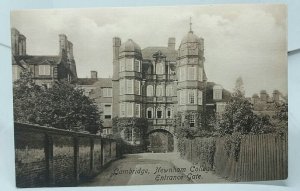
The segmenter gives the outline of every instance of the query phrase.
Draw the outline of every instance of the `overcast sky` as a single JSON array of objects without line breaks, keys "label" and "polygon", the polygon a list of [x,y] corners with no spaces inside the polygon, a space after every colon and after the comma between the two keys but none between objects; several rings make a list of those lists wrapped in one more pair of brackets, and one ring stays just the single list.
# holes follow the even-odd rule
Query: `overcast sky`
[{"label": "overcast sky", "polygon": [[120,37],[124,43],[130,37],[143,48],[150,46],[167,46],[168,37],[176,37],[176,47],[177,49],[182,38],[189,30],[189,18],[192,17],[192,28],[195,34],[204,38],[205,54],[205,70],[209,81],[218,83],[228,90],[233,90],[236,79],[241,76],[244,82],[245,89],[248,96],[265,89],[270,93],[276,88],[285,94],[287,93],[287,36],[286,7],[281,5],[235,5],[215,6],[157,7],[129,8],[70,9],[17,11],[12,13],[12,27],[16,28],[27,37],[27,54],[34,55],[58,55],[58,34],[64,33],[73,44],[78,76],[83,77],[90,77],[90,70],[97,70],[99,77],[110,77],[112,73],[112,38],[116,36]]}]

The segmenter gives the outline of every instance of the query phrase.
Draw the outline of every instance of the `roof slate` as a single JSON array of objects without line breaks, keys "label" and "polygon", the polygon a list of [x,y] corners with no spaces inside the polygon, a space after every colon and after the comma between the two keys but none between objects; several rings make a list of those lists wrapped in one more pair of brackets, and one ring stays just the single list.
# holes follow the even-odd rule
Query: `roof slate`
[{"label": "roof slate", "polygon": [[21,64],[19,63],[23,60],[25,63],[30,64],[38,65],[45,64],[58,64],[60,60],[60,56],[40,56],[30,55],[26,55],[24,56],[14,56],[14,58],[16,62],[16,64]]},{"label": "roof slate", "polygon": [[229,101],[231,97],[231,93],[228,90],[224,89],[222,91],[222,99],[220,100],[214,100],[213,97],[213,88],[215,84],[216,86],[216,83],[212,82],[207,82],[206,91],[206,100],[208,104],[211,103],[221,102],[225,102]]},{"label": "roof slate", "polygon": [[97,87],[112,87],[112,78],[99,78],[95,79],[91,78],[78,78],[74,83],[78,85],[89,85]]}]

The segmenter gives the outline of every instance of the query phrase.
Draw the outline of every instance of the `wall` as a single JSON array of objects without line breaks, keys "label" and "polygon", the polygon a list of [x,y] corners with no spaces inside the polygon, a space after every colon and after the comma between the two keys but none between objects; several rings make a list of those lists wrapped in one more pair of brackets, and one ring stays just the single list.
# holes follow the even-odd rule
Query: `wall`
[{"label": "wall", "polygon": [[263,134],[259,135],[246,135],[242,136],[238,153],[237,158],[234,155],[232,149],[235,147],[232,145],[230,146],[231,150],[225,149],[228,137],[195,138],[194,140],[185,140],[181,142],[180,148],[181,156],[191,162],[197,163],[205,170],[215,170],[216,173],[222,177],[232,181],[254,181],[273,180],[286,179],[288,175],[288,149],[287,147],[288,143],[286,134],[281,135],[269,134]]},{"label": "wall", "polygon": [[33,187],[56,186],[73,186],[100,173],[105,166],[117,158],[117,145],[115,141],[111,139],[103,138],[97,135],[93,135],[85,133],[80,133],[46,127],[17,123],[15,123],[15,157],[16,179],[17,187]]}]

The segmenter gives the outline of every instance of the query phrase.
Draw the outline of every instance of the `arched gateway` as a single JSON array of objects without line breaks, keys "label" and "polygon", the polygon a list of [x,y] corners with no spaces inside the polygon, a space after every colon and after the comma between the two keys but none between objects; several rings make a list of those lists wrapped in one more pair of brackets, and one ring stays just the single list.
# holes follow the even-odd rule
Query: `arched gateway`
[{"label": "arched gateway", "polygon": [[154,128],[156,129],[149,130],[146,135],[147,139],[146,138],[147,152],[161,153],[172,152],[173,152],[177,150],[177,140],[175,136],[174,137],[174,133],[172,130],[163,128]]}]

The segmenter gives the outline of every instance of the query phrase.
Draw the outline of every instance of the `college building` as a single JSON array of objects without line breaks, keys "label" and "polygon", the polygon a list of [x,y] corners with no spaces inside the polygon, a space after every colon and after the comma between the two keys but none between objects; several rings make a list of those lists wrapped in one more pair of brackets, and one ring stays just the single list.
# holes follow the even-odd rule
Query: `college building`
[{"label": "college building", "polygon": [[[214,115],[224,111],[226,103],[230,98],[230,92],[222,88],[220,84],[208,81],[205,70],[204,39],[199,37],[190,29],[180,42],[178,50],[176,47],[176,39],[172,37],[166,40],[166,46],[162,47],[149,47],[141,48],[135,40],[129,39],[123,43],[119,37],[114,37],[112,46],[113,52],[112,65],[113,63],[113,73],[112,78],[104,78],[98,77],[97,71],[91,71],[91,78],[77,78],[75,59],[73,55],[73,45],[64,34],[59,35],[59,54],[54,56],[26,55],[26,37],[20,33],[17,29],[12,29],[12,37],[13,71],[14,81],[20,77],[20,71],[25,68],[29,69],[33,74],[33,79],[37,84],[49,87],[53,82],[61,80],[66,80],[71,83],[75,83],[77,87],[84,89],[86,95],[94,99],[102,113],[103,127],[103,136],[115,133],[120,133],[120,135],[127,144],[134,145],[145,144],[145,138],[151,152],[156,145],[165,146],[159,151],[164,151],[168,152],[174,150],[176,138],[174,135],[175,131],[174,126],[174,119],[176,115],[180,115],[183,121],[187,121],[190,127],[205,129],[209,115]],[[132,133],[140,128],[133,125],[129,128],[125,128],[120,132],[113,132],[112,127],[112,122],[114,118],[122,118],[126,119],[139,118],[144,118],[147,122],[147,132]]]}]

